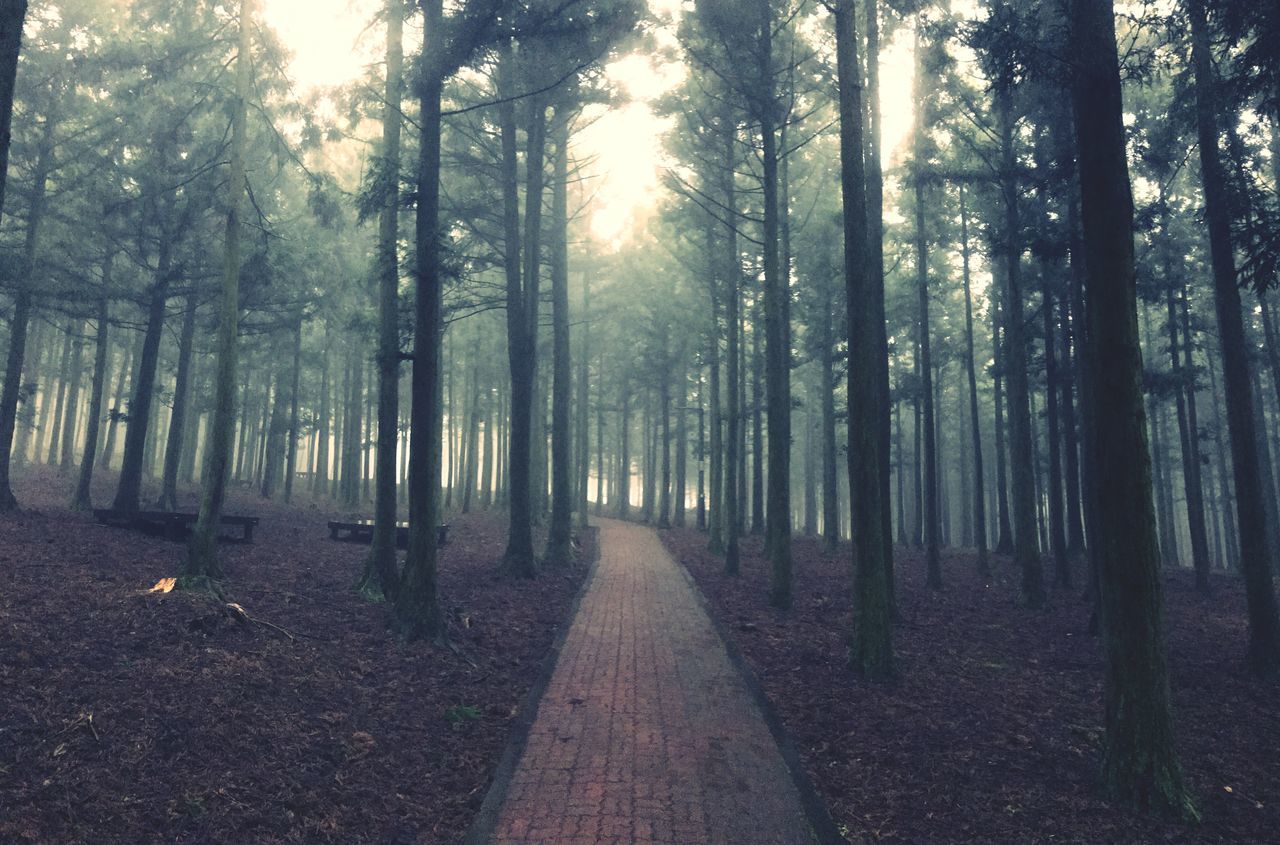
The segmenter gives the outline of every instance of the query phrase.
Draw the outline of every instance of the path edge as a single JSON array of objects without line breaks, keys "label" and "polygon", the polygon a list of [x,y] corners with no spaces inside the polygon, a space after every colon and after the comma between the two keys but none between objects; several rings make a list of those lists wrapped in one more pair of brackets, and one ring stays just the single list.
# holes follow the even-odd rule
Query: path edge
[{"label": "path edge", "polygon": [[513,776],[521,758],[544,695],[553,675],[561,652],[576,619],[582,602],[596,577],[601,559],[601,532],[598,525],[590,525],[595,534],[589,568],[543,661],[536,679],[522,701],[500,760],[484,799],[463,840],[466,845],[487,845],[492,837]]},{"label": "path edge", "polygon": [[723,623],[713,611],[711,605],[688,567],[662,540],[662,532],[655,532],[664,549],[674,562],[692,590],[697,602],[710,621],[730,660],[744,681],[745,685],[773,738],[795,788],[815,842],[819,845],[847,845],[848,840],[844,838],[808,774],[797,749],[780,716],[765,693],[755,674],[742,656]]}]

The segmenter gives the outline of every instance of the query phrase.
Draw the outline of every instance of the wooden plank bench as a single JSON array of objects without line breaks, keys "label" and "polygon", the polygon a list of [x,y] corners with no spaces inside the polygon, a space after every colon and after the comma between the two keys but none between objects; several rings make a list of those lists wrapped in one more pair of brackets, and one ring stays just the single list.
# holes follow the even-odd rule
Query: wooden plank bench
[{"label": "wooden plank bench", "polygon": [[[355,543],[372,544],[375,521],[366,519],[350,521],[329,521],[330,539]],[[409,522],[398,522],[396,526],[396,535],[397,547],[401,549],[407,548],[409,535]],[[448,544],[449,523],[444,523],[437,527],[437,546],[442,547]]]},{"label": "wooden plank bench", "polygon": [[[96,509],[92,512],[99,523],[107,526],[133,529],[152,535],[162,536],[175,541],[183,541],[190,536],[198,519],[197,513],[141,510],[137,511],[124,511],[112,509]],[[222,535],[219,539],[252,544],[254,530],[259,523],[259,517],[231,515],[222,515],[220,519],[220,525],[238,527],[242,535],[238,537]]]}]

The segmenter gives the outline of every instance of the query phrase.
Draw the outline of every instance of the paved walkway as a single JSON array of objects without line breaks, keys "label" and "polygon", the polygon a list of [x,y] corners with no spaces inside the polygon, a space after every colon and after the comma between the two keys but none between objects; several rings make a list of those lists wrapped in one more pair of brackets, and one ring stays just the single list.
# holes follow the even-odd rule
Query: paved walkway
[{"label": "paved walkway", "polygon": [[581,843],[591,845],[667,843],[745,845],[797,845],[813,841],[795,788],[776,745],[743,680],[682,573],[649,528],[601,519],[601,560],[568,635],[497,819],[495,843]]}]

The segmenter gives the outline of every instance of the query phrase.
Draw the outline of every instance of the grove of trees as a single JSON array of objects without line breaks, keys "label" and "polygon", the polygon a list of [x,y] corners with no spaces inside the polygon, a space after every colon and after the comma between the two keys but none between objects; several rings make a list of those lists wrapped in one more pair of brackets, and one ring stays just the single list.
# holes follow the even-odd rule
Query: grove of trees
[{"label": "grove of trees", "polygon": [[[376,521],[366,569],[351,578],[406,637],[444,637],[436,529],[449,512],[503,508],[510,516],[503,575],[530,579],[571,559],[589,514],[704,529],[729,579],[741,570],[740,538],[763,534],[770,570],[768,603],[785,612],[794,597],[793,534],[815,535],[850,564],[850,672],[871,681],[894,676],[895,557],[918,546],[933,590],[945,590],[954,560],[972,561],[981,578],[1015,572],[1028,626],[1047,603],[1091,602],[1107,663],[1103,785],[1117,801],[1187,819],[1197,814],[1176,761],[1160,591],[1167,570],[1188,568],[1208,603],[1214,576],[1240,577],[1249,599],[1239,661],[1261,677],[1280,673],[1280,621],[1273,582],[1280,540],[1280,344],[1273,304],[1280,244],[1280,11],[1248,0],[1131,3],[1108,0],[694,0],[662,13],[636,0],[375,0],[364,2],[381,56],[350,86],[302,98],[288,77],[285,51],[253,0],[7,0],[0,4],[0,345],[6,356],[0,404],[0,510],[19,508],[10,479],[39,463],[76,476],[75,508],[179,509],[199,487],[199,521],[178,582],[191,590],[222,591],[216,528],[231,486],[287,501],[302,498]],[[616,72],[622,57],[681,68],[652,109],[663,134],[660,196],[608,242],[594,231],[596,163],[582,141],[597,120],[632,97]],[[888,85],[910,74],[910,103],[887,99]],[[409,521],[408,549],[396,551],[396,522]],[[114,496],[94,501],[95,480],[111,479]]]}]

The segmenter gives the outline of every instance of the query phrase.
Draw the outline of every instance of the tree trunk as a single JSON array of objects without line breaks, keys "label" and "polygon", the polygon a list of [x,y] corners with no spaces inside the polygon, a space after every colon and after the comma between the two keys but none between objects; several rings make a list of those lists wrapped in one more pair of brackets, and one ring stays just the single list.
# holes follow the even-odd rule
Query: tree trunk
[{"label": "tree trunk", "polygon": [[1079,140],[1086,257],[1089,269],[1088,314],[1095,397],[1094,466],[1098,468],[1098,532],[1095,539],[1104,645],[1106,653],[1103,782],[1108,793],[1123,802],[1181,817],[1196,817],[1175,753],[1163,633],[1161,585],[1150,472],[1142,405],[1142,359],[1138,333],[1132,199],[1128,172],[1112,0],[1073,0],[1073,54],[1079,58],[1074,94]]},{"label": "tree trunk", "polygon": [[[1184,368],[1179,344],[1185,341],[1188,357],[1190,352],[1189,336],[1180,340],[1178,314],[1172,282],[1173,264],[1166,250],[1165,258],[1166,280],[1166,311],[1171,367],[1177,384],[1175,393],[1180,439],[1188,524],[1197,591],[1209,593],[1210,556],[1204,509],[1198,417],[1194,402],[1194,371],[1189,364]],[[1179,289],[1185,287],[1179,282]]]},{"label": "tree trunk", "polygon": [[[579,335],[580,339],[580,349],[578,357],[577,414],[575,441],[578,454],[577,468],[578,472],[576,497],[577,501],[577,523],[579,531],[584,531],[588,526],[590,463],[590,400],[591,396],[589,344],[591,315],[590,306],[590,272],[584,272],[582,279],[583,288]],[[602,473],[603,467],[598,466],[597,472]]]},{"label": "tree trunk", "polygon": [[120,364],[113,393],[112,406],[109,412],[109,422],[103,446],[102,466],[109,468],[113,460],[119,420],[123,414],[122,407],[126,393],[127,380],[131,372],[134,355],[133,351],[128,344],[123,344]]},{"label": "tree trunk", "polygon": [[[740,571],[740,553],[741,501],[738,475],[740,466],[738,452],[742,411],[739,379],[743,368],[739,332],[742,275],[734,220],[731,214],[725,227],[722,277],[725,283],[727,340],[726,365],[727,427],[722,462],[724,479],[722,492],[723,526],[725,545],[725,573],[735,577]],[[725,120],[721,127],[724,156],[721,172],[723,203],[735,214],[738,207],[735,180],[735,157],[736,132],[733,122]],[[776,227],[773,235],[776,249]],[[766,171],[766,183],[771,178]],[[766,224],[766,242],[769,237]],[[766,134],[773,135],[770,127]]]},{"label": "tree trunk", "polygon": [[44,404],[44,424],[50,432],[46,448],[45,464],[54,465],[60,453],[61,433],[73,351],[74,324],[68,320],[62,333],[63,340],[61,352],[58,357],[58,374],[56,380],[50,379],[50,385],[53,395],[47,398]]},{"label": "tree trunk", "polygon": [[571,407],[572,403],[572,370],[568,281],[568,151],[570,132],[570,116],[563,105],[557,107],[552,131],[555,154],[552,193],[552,223],[550,273],[552,288],[553,336],[552,437],[552,502],[545,561],[550,564],[568,563],[573,558],[572,531],[573,501]]},{"label": "tree trunk", "polygon": [[[26,0],[7,0],[0,9],[0,209],[3,211],[11,134],[11,120],[18,60],[21,49],[21,41],[28,4]],[[9,443],[0,440],[0,448],[7,452]],[[4,431],[0,427],[0,436]]]},{"label": "tree trunk", "polygon": [[196,321],[196,300],[194,294],[188,294],[179,343],[179,350],[174,392],[174,401],[165,452],[162,479],[162,491],[157,505],[159,510],[177,510],[177,481],[184,444],[185,425],[191,392],[190,387],[192,359]]},{"label": "tree trunk", "polygon": [[385,50],[386,66],[382,120],[382,143],[379,165],[384,193],[380,210],[377,247],[378,311],[378,345],[376,361],[378,388],[377,413],[377,438],[375,450],[374,526],[370,550],[358,590],[371,598],[393,598],[399,576],[397,562],[397,466],[400,372],[399,292],[400,274],[398,255],[403,82],[403,36],[404,0],[388,0],[384,8],[387,21]]},{"label": "tree trunk", "polygon": [[97,307],[94,368],[91,386],[85,438],[77,484],[71,503],[71,510],[86,511],[92,508],[91,489],[102,414],[103,395],[106,381],[109,346],[109,295],[112,277],[113,255],[109,253],[103,263],[102,276],[102,288]]},{"label": "tree trunk", "polygon": [[[915,205],[915,234],[918,320],[917,325],[920,360],[919,369],[921,376],[921,419],[924,453],[923,504],[927,578],[927,585],[938,591],[942,586],[939,541],[940,520],[939,511],[939,491],[933,372],[930,331],[928,277],[928,247],[925,229],[925,194],[922,174],[916,172],[914,185]],[[923,164],[919,161],[920,149],[918,140],[915,167],[920,168]],[[923,64],[917,61],[917,73],[923,73]],[[916,98],[919,103],[924,92],[917,90]],[[917,53],[921,49],[917,40]]]},{"label": "tree trunk", "polygon": [[992,273],[992,286],[989,294],[993,329],[993,352],[994,370],[993,381],[994,441],[996,465],[996,541],[995,551],[1000,554],[1013,554],[1013,544],[1007,485],[1008,478],[1004,410],[1004,369],[1005,365],[1003,321],[1004,311],[1000,302],[1000,291],[1003,286],[1000,262],[993,262]]},{"label": "tree trunk", "polygon": [[239,310],[239,283],[241,252],[241,208],[246,189],[246,169],[245,165],[247,102],[251,88],[250,61],[253,0],[241,0],[238,53],[236,63],[236,96],[233,117],[228,186],[229,191],[222,286],[216,352],[217,370],[207,466],[202,478],[204,488],[198,517],[188,554],[183,565],[179,583],[184,588],[215,589],[209,582],[222,577],[217,557],[217,540],[230,463],[234,421]]},{"label": "tree trunk", "polygon": [[1272,578],[1264,495],[1261,483],[1248,360],[1240,296],[1234,258],[1226,182],[1219,150],[1219,128],[1208,25],[1202,0],[1189,0],[1198,139],[1214,285],[1218,330],[1221,346],[1227,417],[1230,434],[1240,548],[1240,559],[1246,588],[1249,623],[1248,663],[1255,672],[1272,675],[1280,670],[1280,620]]},{"label": "tree trunk", "polygon": [[881,429],[883,391],[879,371],[885,361],[878,337],[883,291],[876,285],[879,272],[873,266],[876,250],[868,243],[866,173],[864,166],[863,110],[854,0],[843,0],[834,8],[839,96],[841,172],[847,319],[849,332],[848,396],[849,400],[848,450],[853,547],[854,589],[854,626],[851,656],[853,671],[864,676],[885,677],[894,672],[891,640],[892,602],[889,584],[892,562],[888,559],[883,506]]},{"label": "tree trunk", "polygon": [[821,321],[823,339],[819,359],[820,375],[819,400],[821,404],[822,448],[822,513],[824,548],[827,553],[836,553],[840,538],[840,528],[836,439],[835,384],[832,335],[834,334],[830,310],[824,308]]},{"label": "tree trunk", "polygon": [[980,578],[987,582],[992,575],[988,556],[983,451],[976,374],[973,309],[972,304],[968,212],[965,200],[965,190],[962,184],[959,189],[959,201],[960,207],[962,272],[965,308],[965,361],[968,386],[968,398],[973,469],[972,478],[974,495],[973,520],[974,539],[977,549],[977,570]]},{"label": "tree trunk", "polygon": [[1017,183],[1012,92],[1006,87],[996,92],[1002,155],[1001,189],[1005,211],[1004,232],[1007,265],[1005,281],[1005,326],[1006,330],[1005,373],[1007,380],[1011,430],[1012,505],[1015,563],[1021,572],[1020,589],[1022,601],[1030,608],[1042,608],[1046,600],[1038,540],[1028,361],[1029,354],[1021,284],[1022,230],[1019,211],[1019,191]]},{"label": "tree trunk", "polygon": [[[535,428],[535,393],[539,291],[541,218],[544,176],[546,106],[537,94],[528,99],[528,107],[524,236],[521,245],[515,102],[509,100],[498,106],[501,141],[507,299],[508,347],[511,383],[509,470],[510,517],[509,538],[502,565],[511,574],[529,579],[537,574],[532,532],[534,500],[532,485],[535,474],[532,465],[533,437],[542,435]],[[505,98],[514,95],[512,58],[508,49],[499,59],[499,90]]]},{"label": "tree trunk", "polygon": [[[285,479],[283,493],[283,500],[286,504],[291,503],[297,467],[299,433],[301,362],[303,315],[299,312],[295,326],[289,397],[290,412],[286,451]],[[195,445],[193,438],[191,448]]]},{"label": "tree trunk", "polygon": [[442,292],[440,228],[440,145],[442,125],[441,100],[444,79],[442,34],[443,0],[419,0],[424,14],[423,50],[418,79],[420,100],[418,119],[419,140],[415,229],[416,277],[415,324],[412,377],[409,507],[409,542],[401,579],[396,591],[394,610],[397,626],[407,637],[441,638],[444,633],[444,620],[437,595],[437,532],[441,486],[441,378]]},{"label": "tree trunk", "polygon": [[[0,512],[17,510],[18,503],[12,491],[10,472],[18,403],[21,394],[27,336],[32,308],[31,278],[34,271],[46,198],[47,184],[52,162],[54,120],[48,119],[45,125],[33,175],[33,187],[28,209],[21,274],[17,279],[13,315],[11,320],[3,390],[0,394]],[[0,18],[0,99],[0,116],[0,177],[7,172],[13,77],[9,71],[10,63],[16,63],[25,11],[24,2],[21,9],[13,9],[11,14]]]},{"label": "tree trunk", "polygon": [[169,288],[172,280],[172,240],[167,228],[171,223],[167,220],[160,223],[164,229],[161,235],[157,268],[151,290],[146,328],[133,389],[133,396],[129,405],[123,458],[117,490],[112,507],[117,510],[133,512],[139,510],[146,444],[152,405]]},{"label": "tree trunk", "polygon": [[1042,283],[1042,311],[1046,384],[1046,411],[1049,467],[1048,478],[1048,530],[1049,548],[1053,557],[1056,587],[1071,588],[1072,579],[1064,521],[1060,417],[1059,408],[1057,349],[1057,309],[1051,285],[1049,268],[1044,268]]},{"label": "tree trunk", "polygon": [[[716,278],[724,273],[713,273],[709,283],[711,325],[708,360],[709,374],[710,433],[709,442],[710,473],[709,492],[709,532],[708,549],[712,554],[725,554],[724,531],[724,514],[722,504],[725,489],[724,478],[724,459],[720,372],[721,367],[719,346],[720,328],[720,301],[719,286],[723,280]],[[709,256],[716,254],[714,229],[709,226],[707,234],[707,252]]]}]

